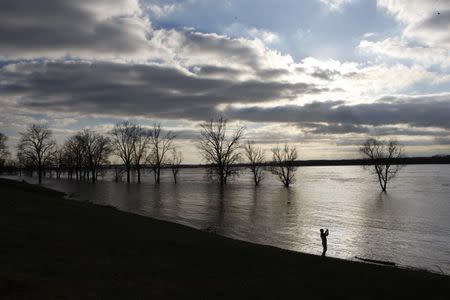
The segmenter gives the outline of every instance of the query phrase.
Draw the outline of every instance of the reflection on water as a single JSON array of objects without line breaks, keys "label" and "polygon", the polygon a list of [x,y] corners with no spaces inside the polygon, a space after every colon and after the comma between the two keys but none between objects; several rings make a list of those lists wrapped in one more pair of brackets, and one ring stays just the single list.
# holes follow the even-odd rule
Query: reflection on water
[{"label": "reflection on water", "polygon": [[82,182],[47,179],[44,185],[77,195],[79,200],[114,206],[121,210],[172,221],[200,229],[209,228],[224,236],[320,255],[321,247],[319,229],[325,227],[330,229],[327,255],[344,258],[362,257],[396,262],[403,265],[429,269],[450,274],[450,186],[450,169],[445,165],[429,166],[409,166],[403,169],[386,194],[381,194],[372,176],[358,166],[338,167],[304,167],[297,171],[297,183],[290,189],[286,189],[269,174],[260,187],[254,187],[248,173],[223,188],[205,181],[202,169],[181,169],[179,184],[173,185],[169,173],[163,175],[161,186],[154,185],[150,174],[145,175],[143,184],[112,183],[112,175],[95,184]]}]

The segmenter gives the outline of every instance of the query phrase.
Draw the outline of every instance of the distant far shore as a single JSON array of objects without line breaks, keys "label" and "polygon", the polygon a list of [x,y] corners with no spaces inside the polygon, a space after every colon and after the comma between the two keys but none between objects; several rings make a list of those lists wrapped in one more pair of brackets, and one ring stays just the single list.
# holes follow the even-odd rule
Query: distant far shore
[{"label": "distant far shore", "polygon": [[0,179],[0,289],[0,298],[13,299],[207,299],[422,299],[446,299],[450,291],[450,277],[425,271],[404,269],[317,256],[234,240],[180,225],[122,212],[112,208],[65,199],[62,193],[22,182]]},{"label": "distant far shore", "polygon": [[[336,160],[298,160],[293,163],[293,165],[298,166],[340,166],[371,165],[375,162],[368,159],[338,159]],[[397,159],[392,160],[393,164],[408,165],[438,164],[450,164],[450,155],[446,155],[442,156],[422,157],[408,157]],[[206,164],[181,164],[179,168],[205,168],[211,166]],[[247,167],[248,164],[243,163],[241,164],[236,164],[237,167]],[[267,166],[272,165],[271,161],[260,165]],[[123,165],[108,165],[112,168],[116,167],[123,167]]]}]

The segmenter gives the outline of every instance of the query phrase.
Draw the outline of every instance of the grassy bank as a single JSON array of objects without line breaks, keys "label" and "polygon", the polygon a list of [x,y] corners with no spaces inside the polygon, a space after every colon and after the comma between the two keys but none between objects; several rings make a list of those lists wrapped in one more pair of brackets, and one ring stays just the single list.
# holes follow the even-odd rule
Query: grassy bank
[{"label": "grassy bank", "polygon": [[63,194],[29,184],[0,180],[0,298],[13,299],[130,299],[191,298],[200,299],[223,298],[268,298],[272,299],[331,298],[361,299],[368,298],[422,298],[427,297],[447,299],[450,291],[450,278],[422,271],[413,271],[334,259],[304,254],[233,240],[170,223],[121,212],[111,208],[97,206],[63,199]]}]

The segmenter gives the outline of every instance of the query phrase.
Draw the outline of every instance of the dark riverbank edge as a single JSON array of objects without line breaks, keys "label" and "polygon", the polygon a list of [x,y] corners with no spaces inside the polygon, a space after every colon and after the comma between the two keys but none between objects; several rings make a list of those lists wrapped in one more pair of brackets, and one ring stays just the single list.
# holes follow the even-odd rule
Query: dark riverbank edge
[{"label": "dark riverbank edge", "polygon": [[196,230],[185,226],[119,211],[113,208],[65,199],[62,193],[26,183],[0,179],[0,298],[13,299],[93,299],[192,298],[200,299],[223,298],[229,299],[244,298],[256,299],[313,298],[377,299],[382,298],[421,298],[446,299],[450,291],[450,277],[420,270],[410,270],[322,257],[239,241]]}]

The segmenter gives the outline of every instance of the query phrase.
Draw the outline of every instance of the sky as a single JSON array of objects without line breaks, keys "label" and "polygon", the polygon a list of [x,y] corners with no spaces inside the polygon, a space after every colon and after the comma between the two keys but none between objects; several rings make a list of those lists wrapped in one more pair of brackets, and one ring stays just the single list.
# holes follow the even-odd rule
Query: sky
[{"label": "sky", "polygon": [[358,158],[358,146],[367,138],[396,139],[402,143],[407,156],[450,154],[450,0],[221,0],[181,0],[177,1],[131,0],[1,0],[0,5],[0,131],[9,137],[8,145],[13,153],[21,132],[30,124],[48,124],[59,144],[84,127],[106,134],[118,121],[129,120],[148,127],[157,122],[177,135],[177,145],[188,164],[202,161],[197,147],[200,123],[222,115],[230,120],[229,127],[246,126],[245,140],[252,140],[265,149],[270,160],[270,149],[279,144],[290,143],[297,145],[300,159]]}]

